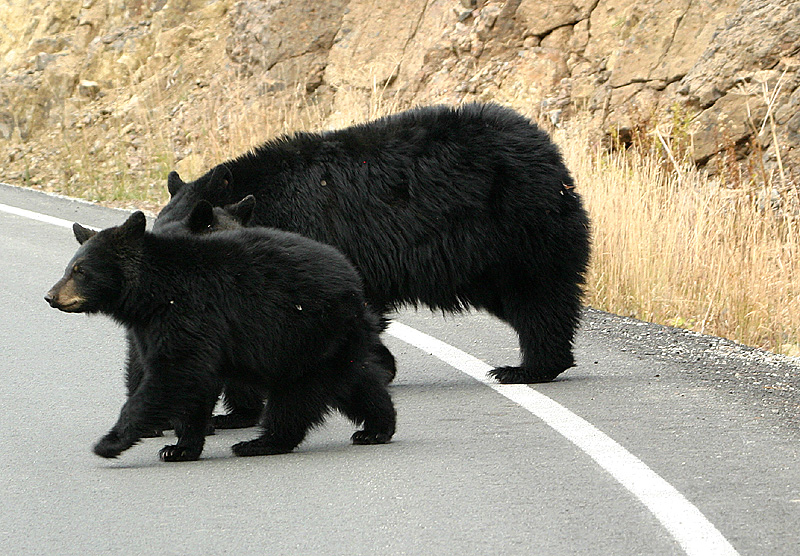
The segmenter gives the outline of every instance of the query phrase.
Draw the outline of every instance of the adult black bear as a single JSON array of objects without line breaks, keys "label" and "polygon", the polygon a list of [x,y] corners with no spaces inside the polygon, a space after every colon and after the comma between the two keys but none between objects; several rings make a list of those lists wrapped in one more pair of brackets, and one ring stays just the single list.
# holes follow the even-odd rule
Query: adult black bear
[{"label": "adult black bear", "polygon": [[363,276],[367,300],[382,316],[404,304],[424,304],[435,310],[459,311],[469,307],[484,309],[509,323],[518,333],[522,356],[521,366],[496,368],[491,372],[501,383],[547,382],[574,364],[571,345],[580,318],[582,287],[590,253],[589,220],[559,152],[546,133],[514,111],[494,105],[471,104],[455,108],[440,106],[414,109],[341,130],[280,137],[215,168],[192,183],[184,183],[174,171],[168,179],[171,198],[154,223],[154,232],[186,219],[200,199],[219,207],[253,194],[257,201],[251,224],[285,229],[337,247],[346,254]]},{"label": "adult black bear", "polygon": [[220,232],[203,236],[160,236],[145,232],[145,216],[137,211],[122,225],[94,233],[75,224],[75,236],[82,244],[68,266],[64,276],[45,296],[50,305],[65,312],[105,313],[126,327],[141,358],[142,381],[125,403],[115,427],[95,445],[94,453],[112,459],[136,443],[142,436],[172,419],[181,423],[177,445],[164,447],[159,454],[164,461],[196,460],[201,454],[210,417],[223,383],[238,382],[260,391],[267,401],[261,420],[263,432],[257,439],[233,445],[234,453],[241,456],[286,453],[298,446],[310,428],[321,423],[330,409],[336,409],[364,428],[351,436],[355,444],[387,443],[395,431],[395,411],[385,384],[385,370],[374,360],[375,344],[380,341],[378,318],[367,309],[358,274],[341,253],[331,247],[288,232],[252,228]]}]

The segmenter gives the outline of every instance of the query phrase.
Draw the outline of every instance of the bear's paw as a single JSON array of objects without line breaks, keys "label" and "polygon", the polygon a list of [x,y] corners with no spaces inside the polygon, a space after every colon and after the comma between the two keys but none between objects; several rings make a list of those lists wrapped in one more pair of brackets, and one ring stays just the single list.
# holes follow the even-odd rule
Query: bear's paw
[{"label": "bear's paw", "polygon": [[99,456],[110,459],[116,458],[124,451],[131,447],[135,442],[129,441],[121,438],[116,431],[112,430],[96,443],[93,449],[94,453]]},{"label": "bear's paw", "polygon": [[202,448],[191,447],[175,445],[166,445],[159,452],[159,457],[163,462],[168,462],[195,461],[199,459]]},{"label": "bear's paw", "polygon": [[238,443],[232,446],[232,450],[235,455],[242,457],[268,455],[275,455],[288,453],[292,451],[292,448],[287,449],[287,448],[264,442],[259,438],[257,439]]},{"label": "bear's paw", "polygon": [[537,372],[534,370],[523,367],[507,366],[502,366],[489,371],[489,374],[502,384],[526,384],[550,382],[560,374],[561,370],[552,372]]}]

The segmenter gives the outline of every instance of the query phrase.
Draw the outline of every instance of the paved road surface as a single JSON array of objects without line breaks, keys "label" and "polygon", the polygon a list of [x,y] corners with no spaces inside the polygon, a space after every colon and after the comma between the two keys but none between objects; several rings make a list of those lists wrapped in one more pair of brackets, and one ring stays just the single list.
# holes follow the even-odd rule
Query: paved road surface
[{"label": "paved road surface", "polygon": [[[123,400],[123,333],[108,318],[63,314],[47,307],[42,295],[57,280],[77,246],[69,228],[7,212],[13,207],[98,227],[122,223],[125,213],[0,185],[0,258],[2,262],[0,392],[0,553],[19,555],[169,554],[514,555],[800,555],[800,466],[798,461],[800,364],[713,339],[588,310],[576,345],[578,365],[551,384],[492,388],[455,367],[481,372],[481,361],[494,365],[517,362],[514,334],[503,324],[483,314],[444,318],[426,311],[401,313],[385,341],[399,361],[399,374],[391,390],[398,412],[398,431],[392,444],[354,447],[347,442],[354,427],[340,417],[332,418],[291,455],[236,459],[228,450],[234,442],[255,436],[255,430],[223,431],[209,439],[200,462],[164,464],[156,456],[165,439],[148,439],[111,462],[92,455],[90,446],[113,424]],[[414,347],[418,330],[462,351],[436,344]]]}]

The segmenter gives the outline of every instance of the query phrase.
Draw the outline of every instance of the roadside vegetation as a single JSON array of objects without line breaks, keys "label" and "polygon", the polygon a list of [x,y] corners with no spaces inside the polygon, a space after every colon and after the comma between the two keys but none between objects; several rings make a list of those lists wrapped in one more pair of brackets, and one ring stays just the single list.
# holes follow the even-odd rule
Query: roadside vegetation
[{"label": "roadside vegetation", "polygon": [[745,344],[789,355],[800,356],[800,193],[796,186],[781,186],[774,177],[757,174],[742,175],[736,165],[714,176],[667,156],[668,143],[654,142],[611,151],[585,145],[577,129],[562,133],[562,147],[587,203],[594,227],[594,256],[589,275],[587,304],[618,314],[720,336]]}]

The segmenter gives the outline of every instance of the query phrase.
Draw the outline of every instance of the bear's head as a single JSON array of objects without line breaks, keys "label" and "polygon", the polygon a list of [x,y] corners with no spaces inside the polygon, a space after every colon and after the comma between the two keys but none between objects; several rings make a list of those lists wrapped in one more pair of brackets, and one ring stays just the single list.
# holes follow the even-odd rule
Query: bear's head
[{"label": "bear's head", "polygon": [[225,205],[224,207],[216,207],[206,200],[200,200],[194,206],[188,217],[177,221],[162,222],[157,228],[158,233],[167,235],[176,234],[187,234],[202,235],[218,231],[235,229],[248,226],[251,221],[256,202],[254,195],[249,195],[237,203]]},{"label": "bear's head", "polygon": [[188,230],[191,215],[200,202],[204,201],[216,207],[220,207],[231,201],[232,191],[232,174],[226,165],[222,164],[217,166],[203,176],[194,181],[187,183],[183,182],[177,172],[171,172],[168,176],[168,190],[170,194],[170,200],[161,210],[153,226],[153,232],[161,233],[165,230],[169,233],[175,233],[181,229],[181,224],[184,232]]},{"label": "bear's head", "polygon": [[53,307],[65,312],[78,313],[93,313],[107,310],[116,304],[122,292],[127,268],[136,264],[136,255],[145,233],[146,220],[143,212],[136,212],[130,216],[124,224],[97,232],[86,228],[77,223],[73,224],[73,231],[77,240],[81,245],[69,263],[63,276],[45,295],[45,300]]}]

